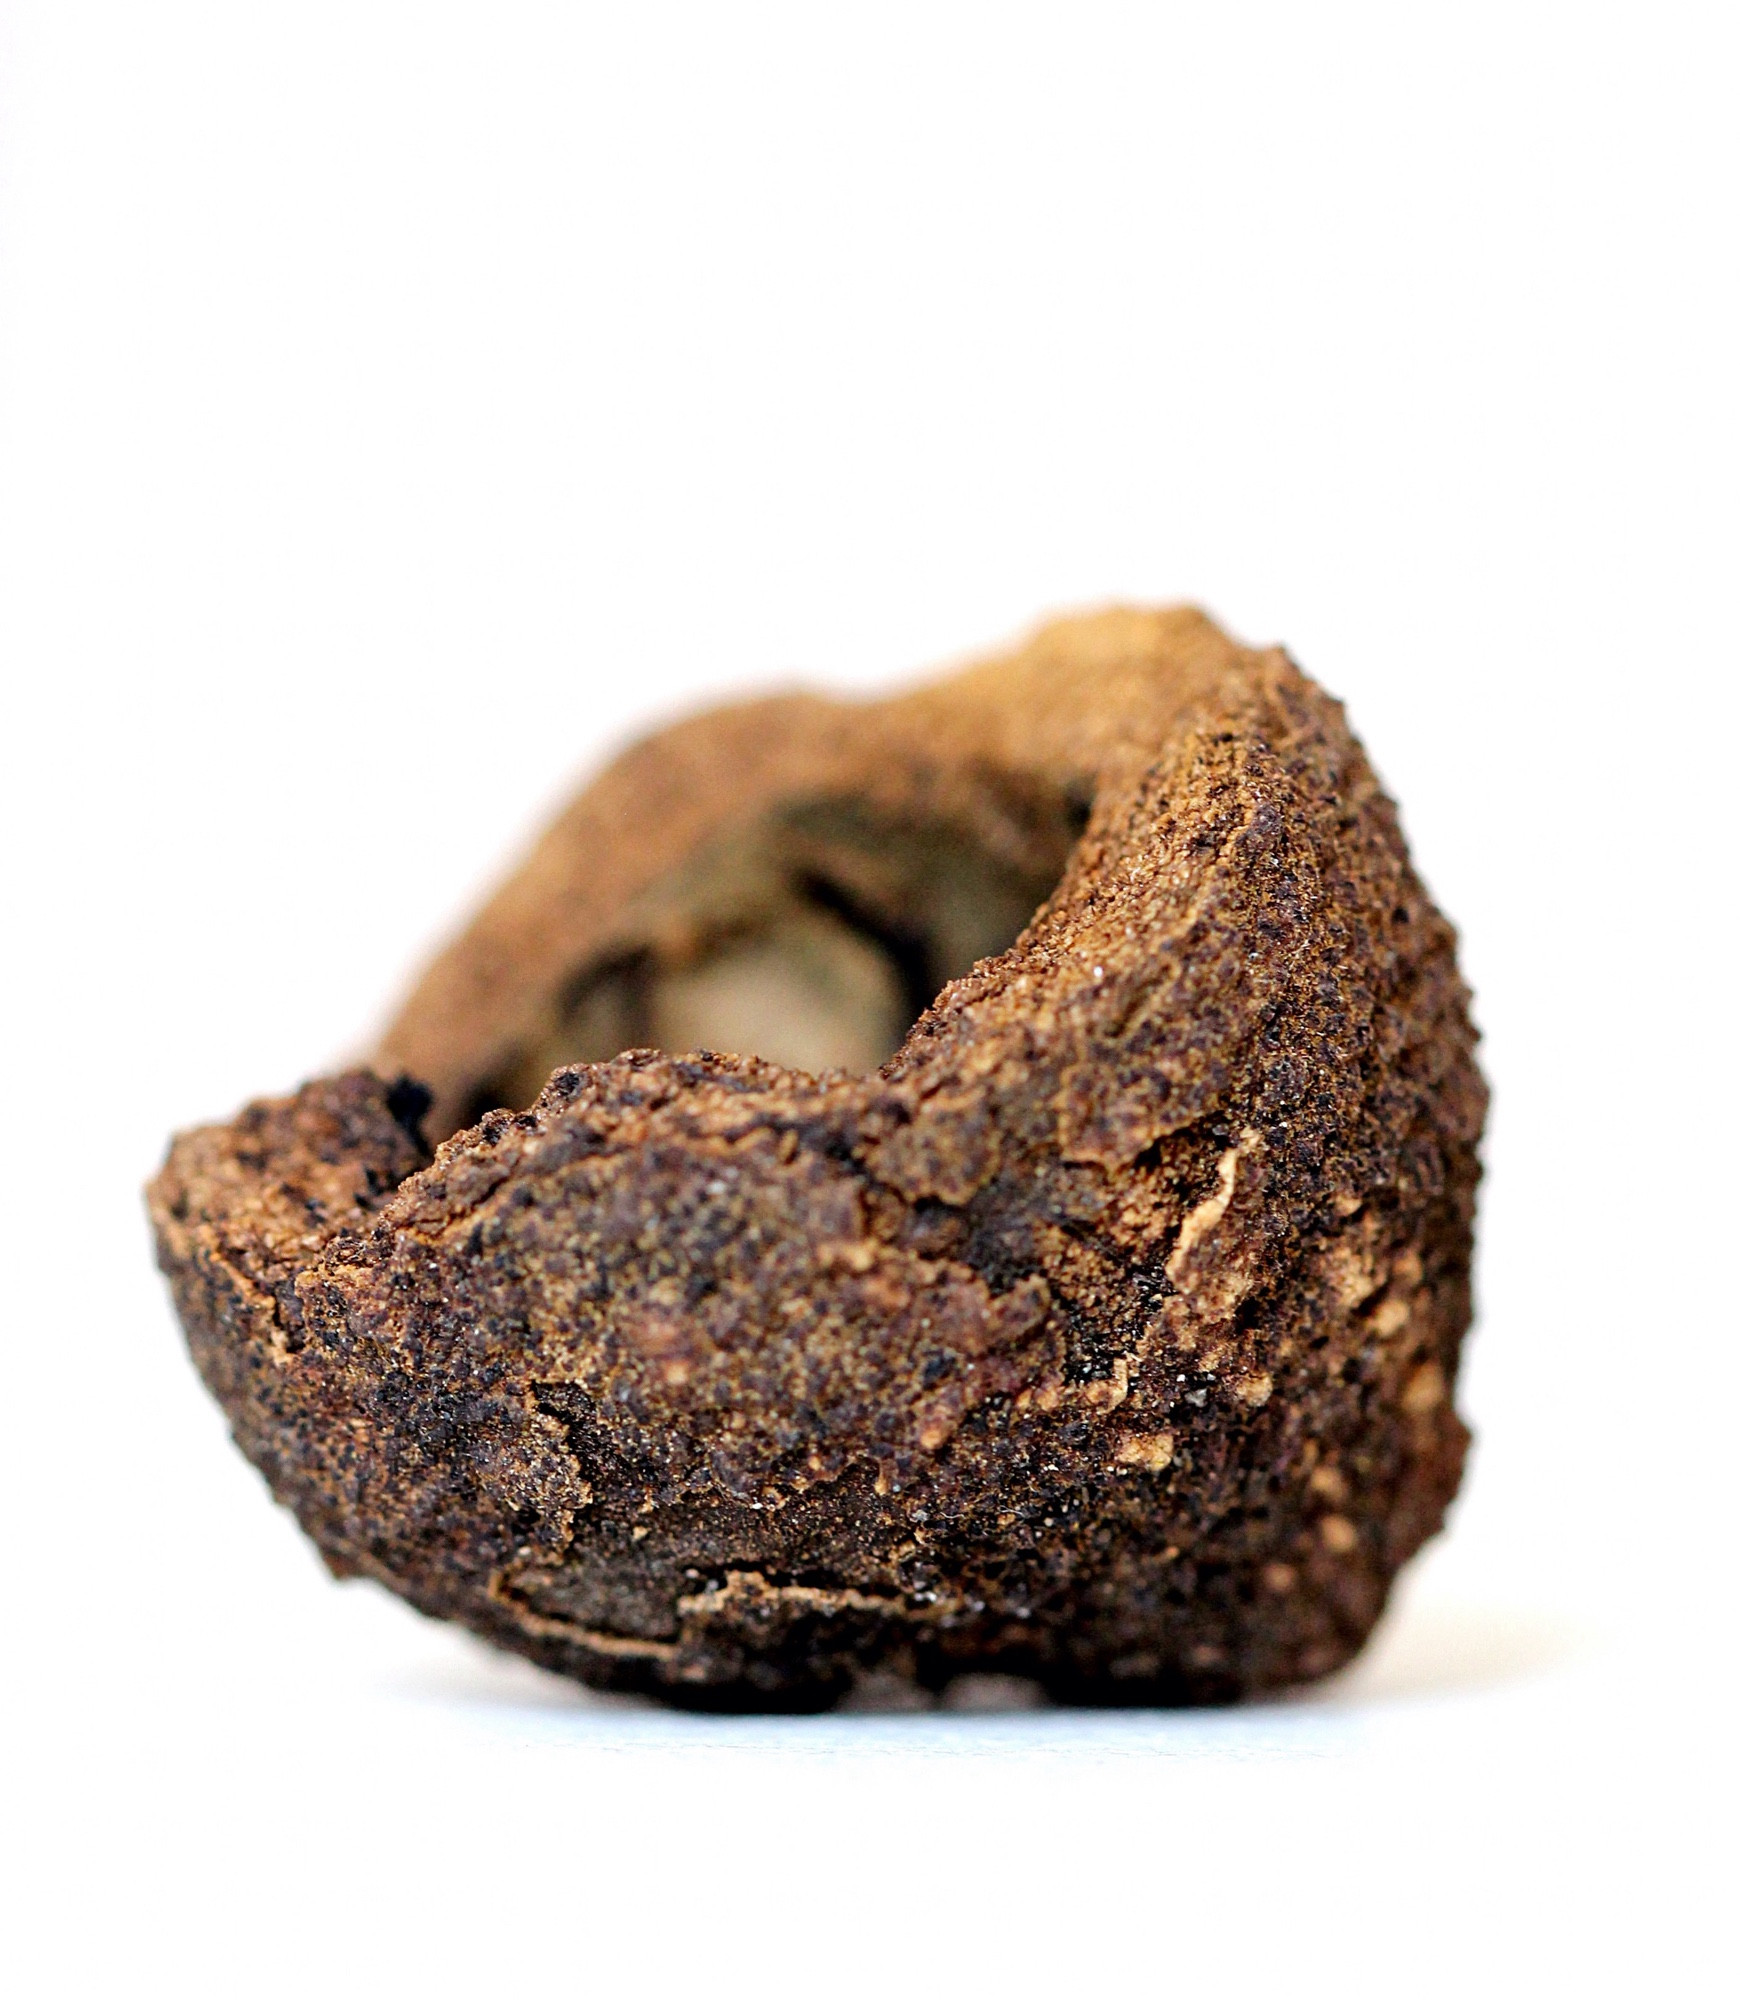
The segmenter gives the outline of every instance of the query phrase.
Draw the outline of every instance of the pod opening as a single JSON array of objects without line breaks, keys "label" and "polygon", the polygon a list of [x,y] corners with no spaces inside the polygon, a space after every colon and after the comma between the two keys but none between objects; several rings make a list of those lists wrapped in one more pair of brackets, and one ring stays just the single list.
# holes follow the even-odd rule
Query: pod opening
[{"label": "pod opening", "polygon": [[1013,945],[1061,880],[1090,812],[1087,797],[1063,789],[1005,799],[968,817],[893,815],[852,799],[802,801],[715,845],[642,896],[605,947],[575,969],[541,1023],[473,1096],[467,1116],[532,1103],[555,1068],[601,1062],[634,1048],[755,1056],[811,1075],[834,1069],[866,1074],[886,1064],[945,985]]}]

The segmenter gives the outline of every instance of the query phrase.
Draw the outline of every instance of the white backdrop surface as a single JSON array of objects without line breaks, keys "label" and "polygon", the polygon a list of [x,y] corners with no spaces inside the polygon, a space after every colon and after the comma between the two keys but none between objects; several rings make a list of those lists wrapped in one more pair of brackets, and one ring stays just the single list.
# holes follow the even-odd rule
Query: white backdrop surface
[{"label": "white backdrop surface", "polygon": [[[1734,579],[1739,329],[1733,21],[1716,6],[1185,7],[14,4],[0,10],[0,800],[6,880],[5,1433],[10,1983],[17,1992],[889,1991],[1467,1992],[1732,1991],[1734,1287]],[[900,681],[1066,607],[1184,597],[1294,656],[1347,702],[1464,943],[1493,1086],[1475,1334],[1460,1396],[1479,1438],[1463,1499],[1364,1661],[1310,1696],[1221,1714],[998,1712],[711,1721],[583,1695],[325,1573],[230,1445],[178,1344],[137,1199],[170,1130],[295,1083],[361,1046],[425,954],[581,772],[642,726],[745,687]]]}]

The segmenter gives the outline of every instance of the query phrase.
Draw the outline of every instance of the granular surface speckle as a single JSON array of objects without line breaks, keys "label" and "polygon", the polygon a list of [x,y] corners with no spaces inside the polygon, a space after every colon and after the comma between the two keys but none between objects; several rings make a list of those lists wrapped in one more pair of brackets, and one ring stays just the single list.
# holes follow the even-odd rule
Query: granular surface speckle
[{"label": "granular surface speckle", "polygon": [[1399,1567],[1442,1522],[1467,1442],[1452,1401],[1468,1288],[1483,1088],[1451,931],[1414,878],[1394,816],[1339,708],[1279,652],[1242,649],[1194,611],[1114,611],[1045,627],[1019,652],[876,705],[788,696],[697,717],[640,744],[585,790],[416,990],[373,1063],[178,1138],[149,1193],[158,1246],[195,1359],[245,1450],[339,1574],[374,1576],[417,1606],[584,1681],[718,1706],[822,1706],[866,1678],[1023,1674],[1070,1700],[1216,1701],[1325,1674],[1363,1643]]}]

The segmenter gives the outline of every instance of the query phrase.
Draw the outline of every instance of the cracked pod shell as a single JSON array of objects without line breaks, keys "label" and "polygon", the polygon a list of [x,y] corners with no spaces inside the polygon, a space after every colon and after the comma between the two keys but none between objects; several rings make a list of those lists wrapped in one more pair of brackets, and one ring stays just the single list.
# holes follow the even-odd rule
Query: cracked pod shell
[{"label": "cracked pod shell", "polygon": [[[1394,814],[1336,704],[1278,652],[1241,649],[1194,611],[1127,611],[1053,624],[1018,652],[881,704],[782,698],[703,715],[640,744],[582,793],[414,993],[375,1062],[178,1138],[149,1194],[160,1252],[195,1359],[245,1450],[340,1574],[373,1576],[420,1608],[590,1683],[724,1705],[818,1705],[875,1671],[937,1685],[971,1668],[1027,1673],[1068,1699],[1219,1700],[1324,1674],[1361,1645],[1400,1566],[1439,1525],[1466,1448],[1451,1396],[1465,1326],[1482,1091],[1452,933],[1412,873]],[[757,1024],[825,1069],[723,1053],[618,1049],[717,1021]]]}]

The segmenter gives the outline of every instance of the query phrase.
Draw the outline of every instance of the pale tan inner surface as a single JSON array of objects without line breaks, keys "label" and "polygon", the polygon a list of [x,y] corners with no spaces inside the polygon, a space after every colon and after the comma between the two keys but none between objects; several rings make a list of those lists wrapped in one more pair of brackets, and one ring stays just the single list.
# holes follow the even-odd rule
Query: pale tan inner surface
[{"label": "pale tan inner surface", "polygon": [[603,946],[572,974],[557,1002],[473,1100],[472,1117],[495,1104],[528,1105],[556,1067],[607,1060],[632,1047],[756,1056],[805,1073],[874,1071],[891,1057],[940,987],[1011,945],[1057,882],[1081,825],[1081,810],[1061,797],[1026,803],[1018,821],[976,832],[957,825],[880,821],[847,800],[793,806],[717,843],[638,900]]},{"label": "pale tan inner surface", "polygon": [[906,1026],[903,990],[892,961],[875,943],[823,909],[794,912],[767,931],[745,937],[690,968],[668,972],[656,985],[649,1023],[655,1045],[674,1051],[708,1048],[756,1055],[790,1068],[816,1073],[835,1068],[866,1071],[886,1060],[903,1038]]}]

